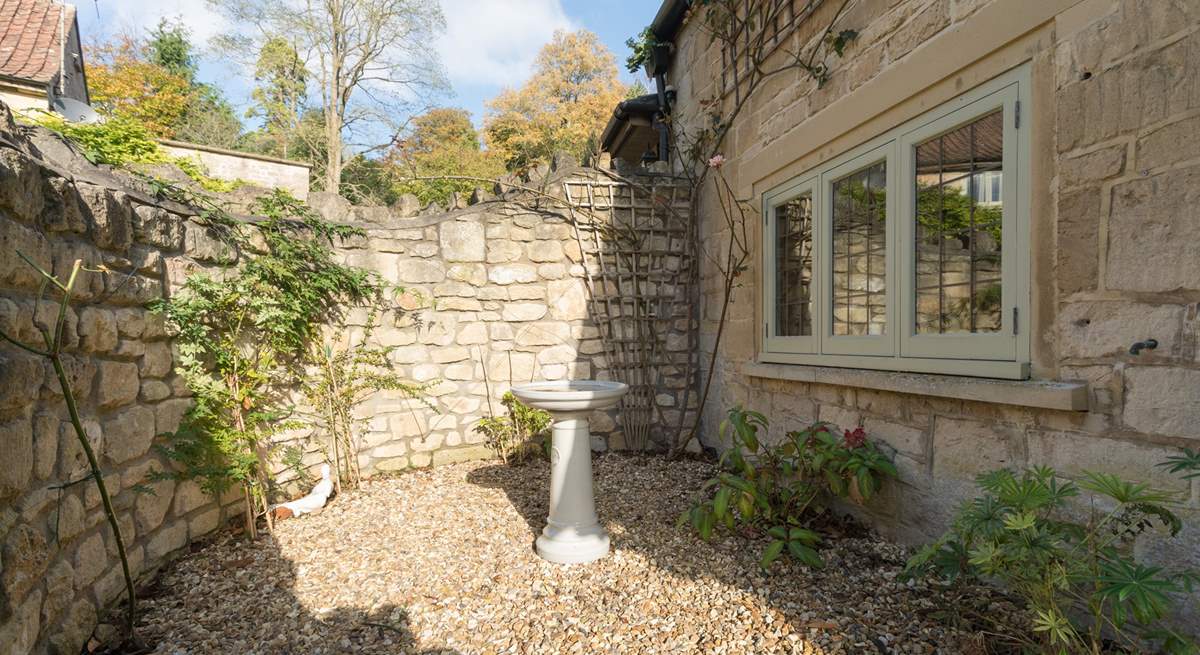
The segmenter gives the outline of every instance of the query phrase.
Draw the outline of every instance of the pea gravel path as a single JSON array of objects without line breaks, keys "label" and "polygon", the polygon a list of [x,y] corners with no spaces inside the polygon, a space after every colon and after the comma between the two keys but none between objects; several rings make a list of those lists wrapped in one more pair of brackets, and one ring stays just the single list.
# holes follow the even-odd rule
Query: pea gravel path
[{"label": "pea gravel path", "polygon": [[319,514],[279,523],[275,536],[250,544],[226,534],[167,567],[150,590],[139,621],[141,634],[162,653],[496,653],[958,653],[975,651],[976,636],[952,631],[928,616],[947,600],[923,585],[897,582],[905,550],[870,536],[833,537],[825,550],[828,565],[822,572],[778,564],[768,578],[754,564],[761,544],[730,536],[704,543],[674,525],[679,512],[714,469],[704,462],[610,455],[595,459],[598,512],[612,534],[613,554],[591,565],[569,567],[543,562],[531,548],[546,513],[548,468],[542,461],[508,468],[492,461],[461,464],[368,482],[359,492],[344,494]]}]

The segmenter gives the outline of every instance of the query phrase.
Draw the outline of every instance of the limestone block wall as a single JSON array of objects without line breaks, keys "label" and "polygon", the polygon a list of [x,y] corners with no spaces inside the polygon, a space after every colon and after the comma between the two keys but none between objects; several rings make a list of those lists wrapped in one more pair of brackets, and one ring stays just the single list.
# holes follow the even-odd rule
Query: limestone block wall
[{"label": "limestone block wall", "polygon": [[[1050,465],[1071,476],[1085,469],[1105,470],[1179,492],[1187,527],[1177,540],[1142,539],[1138,548],[1173,566],[1200,566],[1200,485],[1168,475],[1155,465],[1183,447],[1200,447],[1200,266],[1196,251],[1200,236],[1200,68],[1193,64],[1200,49],[1200,6],[1196,2],[960,0],[852,2],[838,28],[860,32],[844,58],[829,57],[830,81],[820,88],[803,72],[783,74],[763,87],[739,116],[727,144],[725,172],[740,195],[756,202],[764,191],[1017,65],[1030,64],[1033,94],[1023,113],[1032,130],[1031,195],[1032,364],[1034,381],[1083,381],[1088,385],[1085,409],[1048,409],[1006,392],[973,398],[936,396],[928,390],[964,388],[951,377],[756,365],[762,330],[758,250],[733,302],[738,310],[728,324],[716,365],[714,399],[706,409],[704,435],[709,445],[718,446],[717,427],[725,409],[739,402],[768,414],[781,430],[815,420],[862,427],[894,448],[903,477],[872,519],[879,529],[912,542],[924,542],[942,531],[959,502],[974,493],[973,476],[1000,466]],[[679,34],[669,81],[679,91],[675,122],[693,126],[706,119],[706,103],[719,94],[722,59],[703,31],[691,23]],[[702,255],[701,362],[708,363],[720,309],[719,274]],[[786,38],[786,51],[801,51],[815,41],[841,3],[823,3],[809,21]],[[701,244],[722,244],[728,236],[712,197],[701,197]],[[1159,349],[1132,357],[1130,343],[1157,338]]]},{"label": "limestone block wall", "polygon": [[[360,455],[363,471],[388,471],[491,456],[475,427],[481,417],[506,413],[499,400],[513,384],[540,380],[611,379],[599,328],[591,315],[588,273],[597,274],[575,234],[569,211],[544,201],[538,203],[515,192],[447,212],[416,214],[413,203],[397,208],[349,207],[337,197],[314,196],[314,204],[328,219],[349,221],[366,229],[367,237],[343,248],[346,262],[378,272],[390,282],[406,289],[400,304],[413,309],[398,321],[388,316],[373,335],[379,344],[397,347],[391,356],[398,372],[414,382],[430,384],[426,403],[393,391],[377,394],[361,408],[368,425]],[[616,410],[596,412],[591,421],[594,451],[627,448]],[[684,406],[685,371],[673,369],[665,375],[657,402],[672,418],[671,409]],[[560,173],[544,188],[561,195],[562,179],[585,179],[586,168]],[[686,322],[660,337],[674,344],[687,344]]]},{"label": "limestone block wall", "polygon": [[[174,430],[191,401],[185,385],[174,373],[172,348],[162,322],[143,306],[169,292],[191,270],[204,266],[206,246],[212,242],[185,206],[158,202],[138,190],[134,179],[93,166],[47,131],[17,129],[6,107],[0,104],[0,328],[28,344],[41,345],[32,320],[52,320],[58,304],[38,299],[39,276],[15,253],[19,252],[45,270],[64,278],[78,259],[88,269],[78,278],[76,298],[66,315],[64,359],[86,430],[100,460],[119,518],[135,575],[145,576],[193,540],[214,530],[241,505],[225,506],[201,492],[197,485],[149,478],[170,465],[154,448],[156,435]],[[90,471],[70,422],[60,386],[48,362],[0,342],[0,651],[7,653],[46,652],[75,655],[92,632],[99,613],[117,600],[125,588],[115,548],[93,481],[82,478]],[[145,484],[151,492],[140,492],[134,487]]]},{"label": "limestone block wall", "polygon": [[161,140],[162,148],[172,156],[198,159],[204,166],[208,175],[220,179],[233,181],[241,180],[267,188],[282,188],[301,200],[307,199],[310,183],[310,166],[306,163],[178,141]]}]

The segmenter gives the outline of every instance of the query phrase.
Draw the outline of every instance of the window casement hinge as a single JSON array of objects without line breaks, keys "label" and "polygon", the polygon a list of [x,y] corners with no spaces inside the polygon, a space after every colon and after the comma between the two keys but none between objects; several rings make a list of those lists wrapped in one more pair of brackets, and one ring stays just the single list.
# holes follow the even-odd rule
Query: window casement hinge
[{"label": "window casement hinge", "polygon": [[1018,334],[1019,328],[1019,324],[1018,320],[1019,316],[1019,312],[1018,307],[1012,307],[1012,313],[1013,319],[1012,330],[1014,335]]},{"label": "window casement hinge", "polygon": [[1020,129],[1021,125],[1021,102],[1017,100],[1014,104],[1014,129]]},{"label": "window casement hinge", "polygon": [[764,323],[764,339],[770,338],[769,337],[769,331],[768,324],[765,320]]}]

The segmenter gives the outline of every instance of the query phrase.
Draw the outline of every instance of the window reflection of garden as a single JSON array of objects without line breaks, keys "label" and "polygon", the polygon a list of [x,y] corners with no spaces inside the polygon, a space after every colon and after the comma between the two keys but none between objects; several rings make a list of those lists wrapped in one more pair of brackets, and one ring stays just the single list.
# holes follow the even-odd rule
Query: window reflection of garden
[{"label": "window reflection of garden", "polygon": [[776,334],[780,336],[810,336],[812,332],[812,229],[813,209],[811,193],[806,193],[778,206],[775,210],[776,220]]},{"label": "window reflection of garden", "polygon": [[886,300],[887,241],[886,236],[886,161],[877,163],[833,182],[832,234],[832,326],[834,336],[886,334],[887,311]]},{"label": "window reflection of garden", "polygon": [[994,332],[1001,328],[1001,260],[1003,204],[1001,200],[1003,133],[1002,112],[998,111],[916,146],[916,328],[917,333]]},{"label": "window reflection of garden", "polygon": [[[916,146],[915,190],[915,299],[915,329],[917,333],[997,332],[1001,329],[1003,206],[1003,113],[997,111]],[[885,335],[887,316],[886,162],[879,162],[832,182],[831,310],[833,336]],[[802,195],[776,208],[776,334],[783,336],[811,335],[811,196]]]}]

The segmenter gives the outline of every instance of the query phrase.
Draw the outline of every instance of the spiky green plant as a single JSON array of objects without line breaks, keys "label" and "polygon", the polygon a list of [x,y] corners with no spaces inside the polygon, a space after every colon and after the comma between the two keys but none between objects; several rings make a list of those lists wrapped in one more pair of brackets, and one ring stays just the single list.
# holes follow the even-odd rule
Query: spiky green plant
[{"label": "spiky green plant", "polygon": [[[1157,642],[1164,652],[1195,652],[1196,644],[1162,624],[1179,594],[1190,594],[1200,578],[1192,571],[1173,571],[1139,562],[1132,547],[1135,539],[1158,524],[1174,537],[1183,525],[1172,509],[1180,500],[1173,494],[1102,472],[1084,472],[1077,482],[1062,479],[1053,468],[1039,467],[1017,472],[1002,469],[979,476],[977,481],[984,494],[964,504],[951,530],[939,540],[920,549],[907,563],[906,576],[926,575],[952,583],[975,578],[998,582],[1022,599],[1029,610],[1030,633],[1023,633],[1021,626],[1004,625],[995,631],[1022,648],[1044,653],[1105,653],[1106,639],[1115,638],[1120,647],[1140,652],[1147,640]],[[1088,492],[1091,497],[1081,504],[1081,492]]]}]

